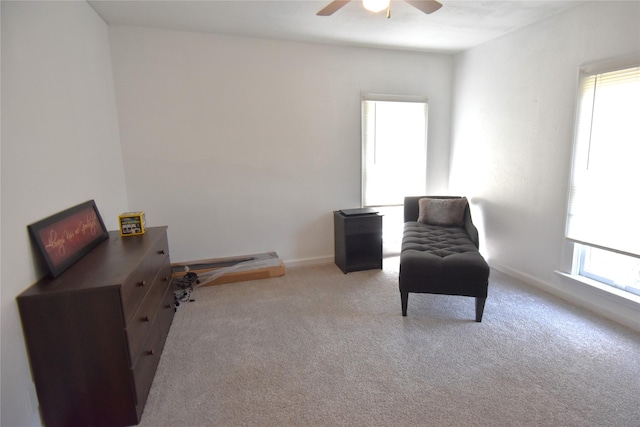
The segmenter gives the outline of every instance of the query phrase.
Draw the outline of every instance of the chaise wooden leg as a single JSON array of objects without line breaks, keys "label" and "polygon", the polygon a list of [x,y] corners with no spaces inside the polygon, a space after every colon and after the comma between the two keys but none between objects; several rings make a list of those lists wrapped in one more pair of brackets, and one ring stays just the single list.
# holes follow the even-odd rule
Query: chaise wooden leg
[{"label": "chaise wooden leg", "polygon": [[481,322],[482,320],[484,308],[486,300],[486,298],[476,297],[476,322]]},{"label": "chaise wooden leg", "polygon": [[407,316],[408,296],[408,292],[405,292],[401,291],[400,293],[401,295],[402,316]]}]

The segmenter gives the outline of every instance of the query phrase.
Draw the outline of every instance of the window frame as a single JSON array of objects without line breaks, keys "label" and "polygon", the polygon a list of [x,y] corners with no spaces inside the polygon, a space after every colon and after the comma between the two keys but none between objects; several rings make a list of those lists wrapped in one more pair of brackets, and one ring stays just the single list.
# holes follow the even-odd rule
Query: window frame
[{"label": "window frame", "polygon": [[568,233],[569,223],[569,218],[571,214],[572,190],[574,183],[574,171],[577,154],[576,152],[579,148],[579,125],[582,118],[581,104],[585,95],[582,90],[584,80],[600,74],[640,67],[637,55],[632,55],[624,57],[585,65],[580,68],[580,75],[577,88],[573,150],[571,158],[572,162],[571,171],[569,179],[569,188],[567,200],[567,228],[565,232],[566,250],[570,251],[573,255],[569,257],[571,264],[569,269],[571,275],[583,277],[595,281],[613,289],[617,289],[634,296],[635,292],[626,289],[624,285],[616,283],[614,279],[595,274],[585,269],[585,261],[587,256],[594,256],[587,253],[591,248],[605,251],[613,254],[629,256],[640,259],[640,255],[614,249],[589,242],[585,242],[574,238],[570,238]]}]

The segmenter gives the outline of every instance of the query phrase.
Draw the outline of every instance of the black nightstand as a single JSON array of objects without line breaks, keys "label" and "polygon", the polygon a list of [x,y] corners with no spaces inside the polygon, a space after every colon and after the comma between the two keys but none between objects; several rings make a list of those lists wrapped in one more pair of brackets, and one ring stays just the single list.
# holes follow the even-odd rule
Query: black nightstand
[{"label": "black nightstand", "polygon": [[334,211],[335,263],[345,274],[349,272],[372,269],[382,269],[382,216],[378,213],[354,214],[346,215],[341,211]]}]

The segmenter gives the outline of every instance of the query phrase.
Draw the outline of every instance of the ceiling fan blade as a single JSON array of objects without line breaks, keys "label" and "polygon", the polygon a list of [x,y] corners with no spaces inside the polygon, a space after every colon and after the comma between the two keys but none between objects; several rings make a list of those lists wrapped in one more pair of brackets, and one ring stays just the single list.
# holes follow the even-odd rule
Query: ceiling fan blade
[{"label": "ceiling fan blade", "polygon": [[430,14],[436,11],[442,7],[442,4],[435,0],[405,0],[405,1],[426,14]]},{"label": "ceiling fan blade", "polygon": [[331,15],[341,8],[347,4],[350,0],[334,0],[322,9],[318,11],[316,15],[321,16],[329,16]]}]

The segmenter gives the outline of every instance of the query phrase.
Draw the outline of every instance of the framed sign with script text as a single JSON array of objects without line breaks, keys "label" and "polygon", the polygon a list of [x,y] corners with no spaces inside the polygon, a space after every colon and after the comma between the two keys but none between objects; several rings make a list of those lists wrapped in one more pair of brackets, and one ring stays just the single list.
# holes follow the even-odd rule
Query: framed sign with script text
[{"label": "framed sign with script text", "polygon": [[28,226],[29,232],[40,251],[49,269],[50,274],[55,278],[90,251],[109,236],[98,210],[94,200],[91,200],[65,210]]}]

